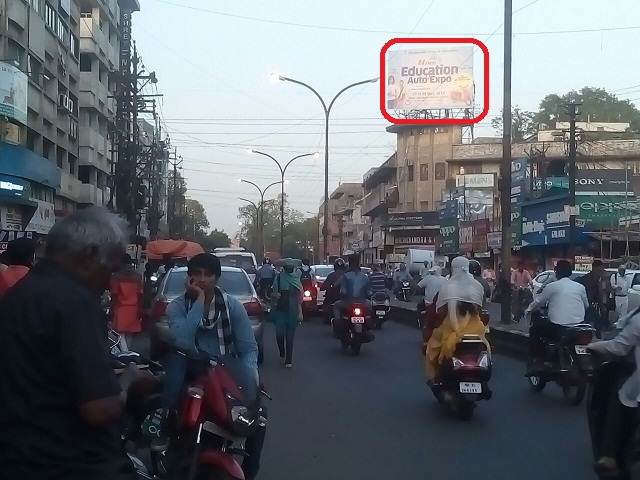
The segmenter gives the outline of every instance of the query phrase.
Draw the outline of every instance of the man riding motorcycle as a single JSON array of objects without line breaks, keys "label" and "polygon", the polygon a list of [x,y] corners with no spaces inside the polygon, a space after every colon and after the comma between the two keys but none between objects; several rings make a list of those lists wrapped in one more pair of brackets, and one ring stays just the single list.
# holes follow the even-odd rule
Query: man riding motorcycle
[{"label": "man riding motorcycle", "polygon": [[[222,291],[217,285],[221,272],[220,260],[213,254],[199,254],[189,260],[185,294],[178,297],[169,304],[167,311],[169,331],[168,338],[174,347],[195,357],[203,356],[222,359],[231,367],[240,372],[243,377],[239,382],[249,389],[257,386],[259,382],[257,363],[258,349],[246,310],[240,301]],[[181,392],[189,374],[190,363],[186,356],[178,352],[171,352],[165,362],[165,376],[163,396],[163,408],[168,409],[176,408]],[[245,447],[247,455],[242,466],[246,479],[253,479],[257,475],[265,430],[260,428],[253,436],[248,438]],[[159,438],[158,449],[165,438]]]},{"label": "man riding motorcycle", "polygon": [[548,321],[531,323],[529,340],[531,363],[529,370],[531,374],[544,369],[544,338],[559,338],[565,326],[580,324],[584,322],[585,312],[589,304],[584,286],[570,279],[574,265],[565,260],[559,260],[554,268],[557,280],[548,284],[529,306],[525,311],[525,315],[548,305]]},{"label": "man riding motorcycle", "polygon": [[411,283],[413,279],[412,278],[410,273],[407,269],[407,264],[401,263],[398,270],[393,274],[393,288],[394,294],[398,295],[402,290],[402,286],[403,282],[407,282]]},{"label": "man riding motorcycle", "polygon": [[311,268],[309,260],[305,258],[306,259],[302,259],[302,263],[298,269],[298,273],[300,280],[304,282],[305,280],[310,281],[314,281],[315,277]]},{"label": "man riding motorcycle", "polygon": [[339,300],[339,289],[338,282],[339,280],[345,272],[346,268],[346,264],[342,258],[337,258],[334,263],[334,271],[328,275],[323,283],[322,288],[325,292],[325,296],[323,304],[323,308],[325,309],[325,314],[330,317],[333,312],[333,303]]},{"label": "man riding motorcycle", "polygon": [[483,303],[483,307],[486,303],[486,300],[491,297],[491,289],[488,283],[482,276],[482,269],[480,263],[476,260],[470,260],[469,265],[469,273],[471,273],[476,281],[477,281],[482,285],[484,292]]},{"label": "man riding motorcycle", "polygon": [[257,272],[255,280],[255,285],[258,289],[258,293],[262,298],[266,298],[275,277],[276,273],[271,261],[268,257],[264,257],[263,264]]},{"label": "man riding motorcycle", "polygon": [[340,299],[334,303],[333,314],[334,312],[334,333],[338,336],[342,335],[345,327],[342,321],[342,311],[350,302],[355,301],[364,302],[369,310],[371,306],[369,299],[371,295],[370,279],[360,268],[360,257],[356,254],[352,254],[349,258],[349,268],[336,283],[340,293]]}]

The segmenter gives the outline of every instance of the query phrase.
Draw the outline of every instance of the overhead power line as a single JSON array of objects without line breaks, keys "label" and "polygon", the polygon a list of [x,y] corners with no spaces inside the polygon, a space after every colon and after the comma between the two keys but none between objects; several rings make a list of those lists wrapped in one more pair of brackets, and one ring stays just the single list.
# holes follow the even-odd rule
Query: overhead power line
[{"label": "overhead power line", "polygon": [[[155,1],[178,8],[186,9],[223,17],[232,18],[248,21],[310,29],[382,34],[424,35],[441,36],[480,36],[493,35],[489,32],[425,32],[399,31],[376,29],[372,29],[344,26],[336,26],[317,24],[296,22],[237,14],[195,6],[187,5],[168,0],[155,0]],[[602,32],[611,31],[640,30],[640,25],[629,25],[631,26],[607,27],[595,27],[591,28],[514,32],[514,35],[530,36],[537,35],[546,35]]]}]

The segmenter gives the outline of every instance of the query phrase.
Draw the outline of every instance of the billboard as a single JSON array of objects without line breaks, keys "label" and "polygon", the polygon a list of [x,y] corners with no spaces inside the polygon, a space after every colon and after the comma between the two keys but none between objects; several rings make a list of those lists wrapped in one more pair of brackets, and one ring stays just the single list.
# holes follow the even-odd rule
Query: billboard
[{"label": "billboard", "polygon": [[18,68],[12,65],[4,63],[0,61],[0,116],[5,116],[13,119],[25,125],[27,124],[27,75]]},{"label": "billboard", "polygon": [[460,221],[459,224],[459,248],[461,253],[469,253],[473,251],[473,227],[471,221]]},{"label": "billboard", "polygon": [[562,199],[556,201],[544,202],[528,205],[522,208],[522,246],[535,245],[546,245],[566,243],[569,241],[569,217],[568,212],[565,208],[566,200]]},{"label": "billboard", "polygon": [[25,230],[43,234],[47,234],[54,224],[56,220],[54,210],[54,205],[55,204],[39,200],[34,200],[37,204],[37,208],[26,227]]},{"label": "billboard", "polygon": [[474,102],[473,47],[465,46],[463,47],[449,47],[397,50],[389,52],[386,73],[386,107],[391,110],[414,110],[460,108],[470,108]]},{"label": "billboard", "polygon": [[457,218],[450,218],[440,222],[440,228],[439,251],[443,254],[447,254],[458,253],[459,249],[459,243],[458,220]]}]

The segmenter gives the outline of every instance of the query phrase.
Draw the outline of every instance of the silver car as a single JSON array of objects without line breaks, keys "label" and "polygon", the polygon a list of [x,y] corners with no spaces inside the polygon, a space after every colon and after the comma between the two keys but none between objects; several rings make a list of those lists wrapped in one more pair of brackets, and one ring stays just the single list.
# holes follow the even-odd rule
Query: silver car
[{"label": "silver car", "polygon": [[[261,364],[263,359],[263,346],[265,307],[258,297],[254,287],[246,271],[241,268],[222,266],[222,273],[217,285],[228,294],[238,299],[244,306],[250,319],[252,328],[259,350],[258,363]],[[152,306],[152,315],[156,321],[161,319],[169,303],[176,298],[185,293],[185,285],[187,274],[187,267],[175,267],[164,276],[162,280]]]}]

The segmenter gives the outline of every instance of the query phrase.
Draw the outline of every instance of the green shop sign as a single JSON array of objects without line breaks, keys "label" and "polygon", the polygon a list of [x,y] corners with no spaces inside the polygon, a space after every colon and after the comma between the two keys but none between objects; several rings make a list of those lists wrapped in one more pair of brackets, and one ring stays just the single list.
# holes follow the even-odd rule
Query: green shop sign
[{"label": "green shop sign", "polygon": [[623,196],[583,195],[576,195],[576,204],[579,208],[579,213],[576,218],[577,222],[577,226],[589,229],[606,229],[617,228],[618,224],[620,218],[640,213],[640,199],[633,197],[627,199]]}]

